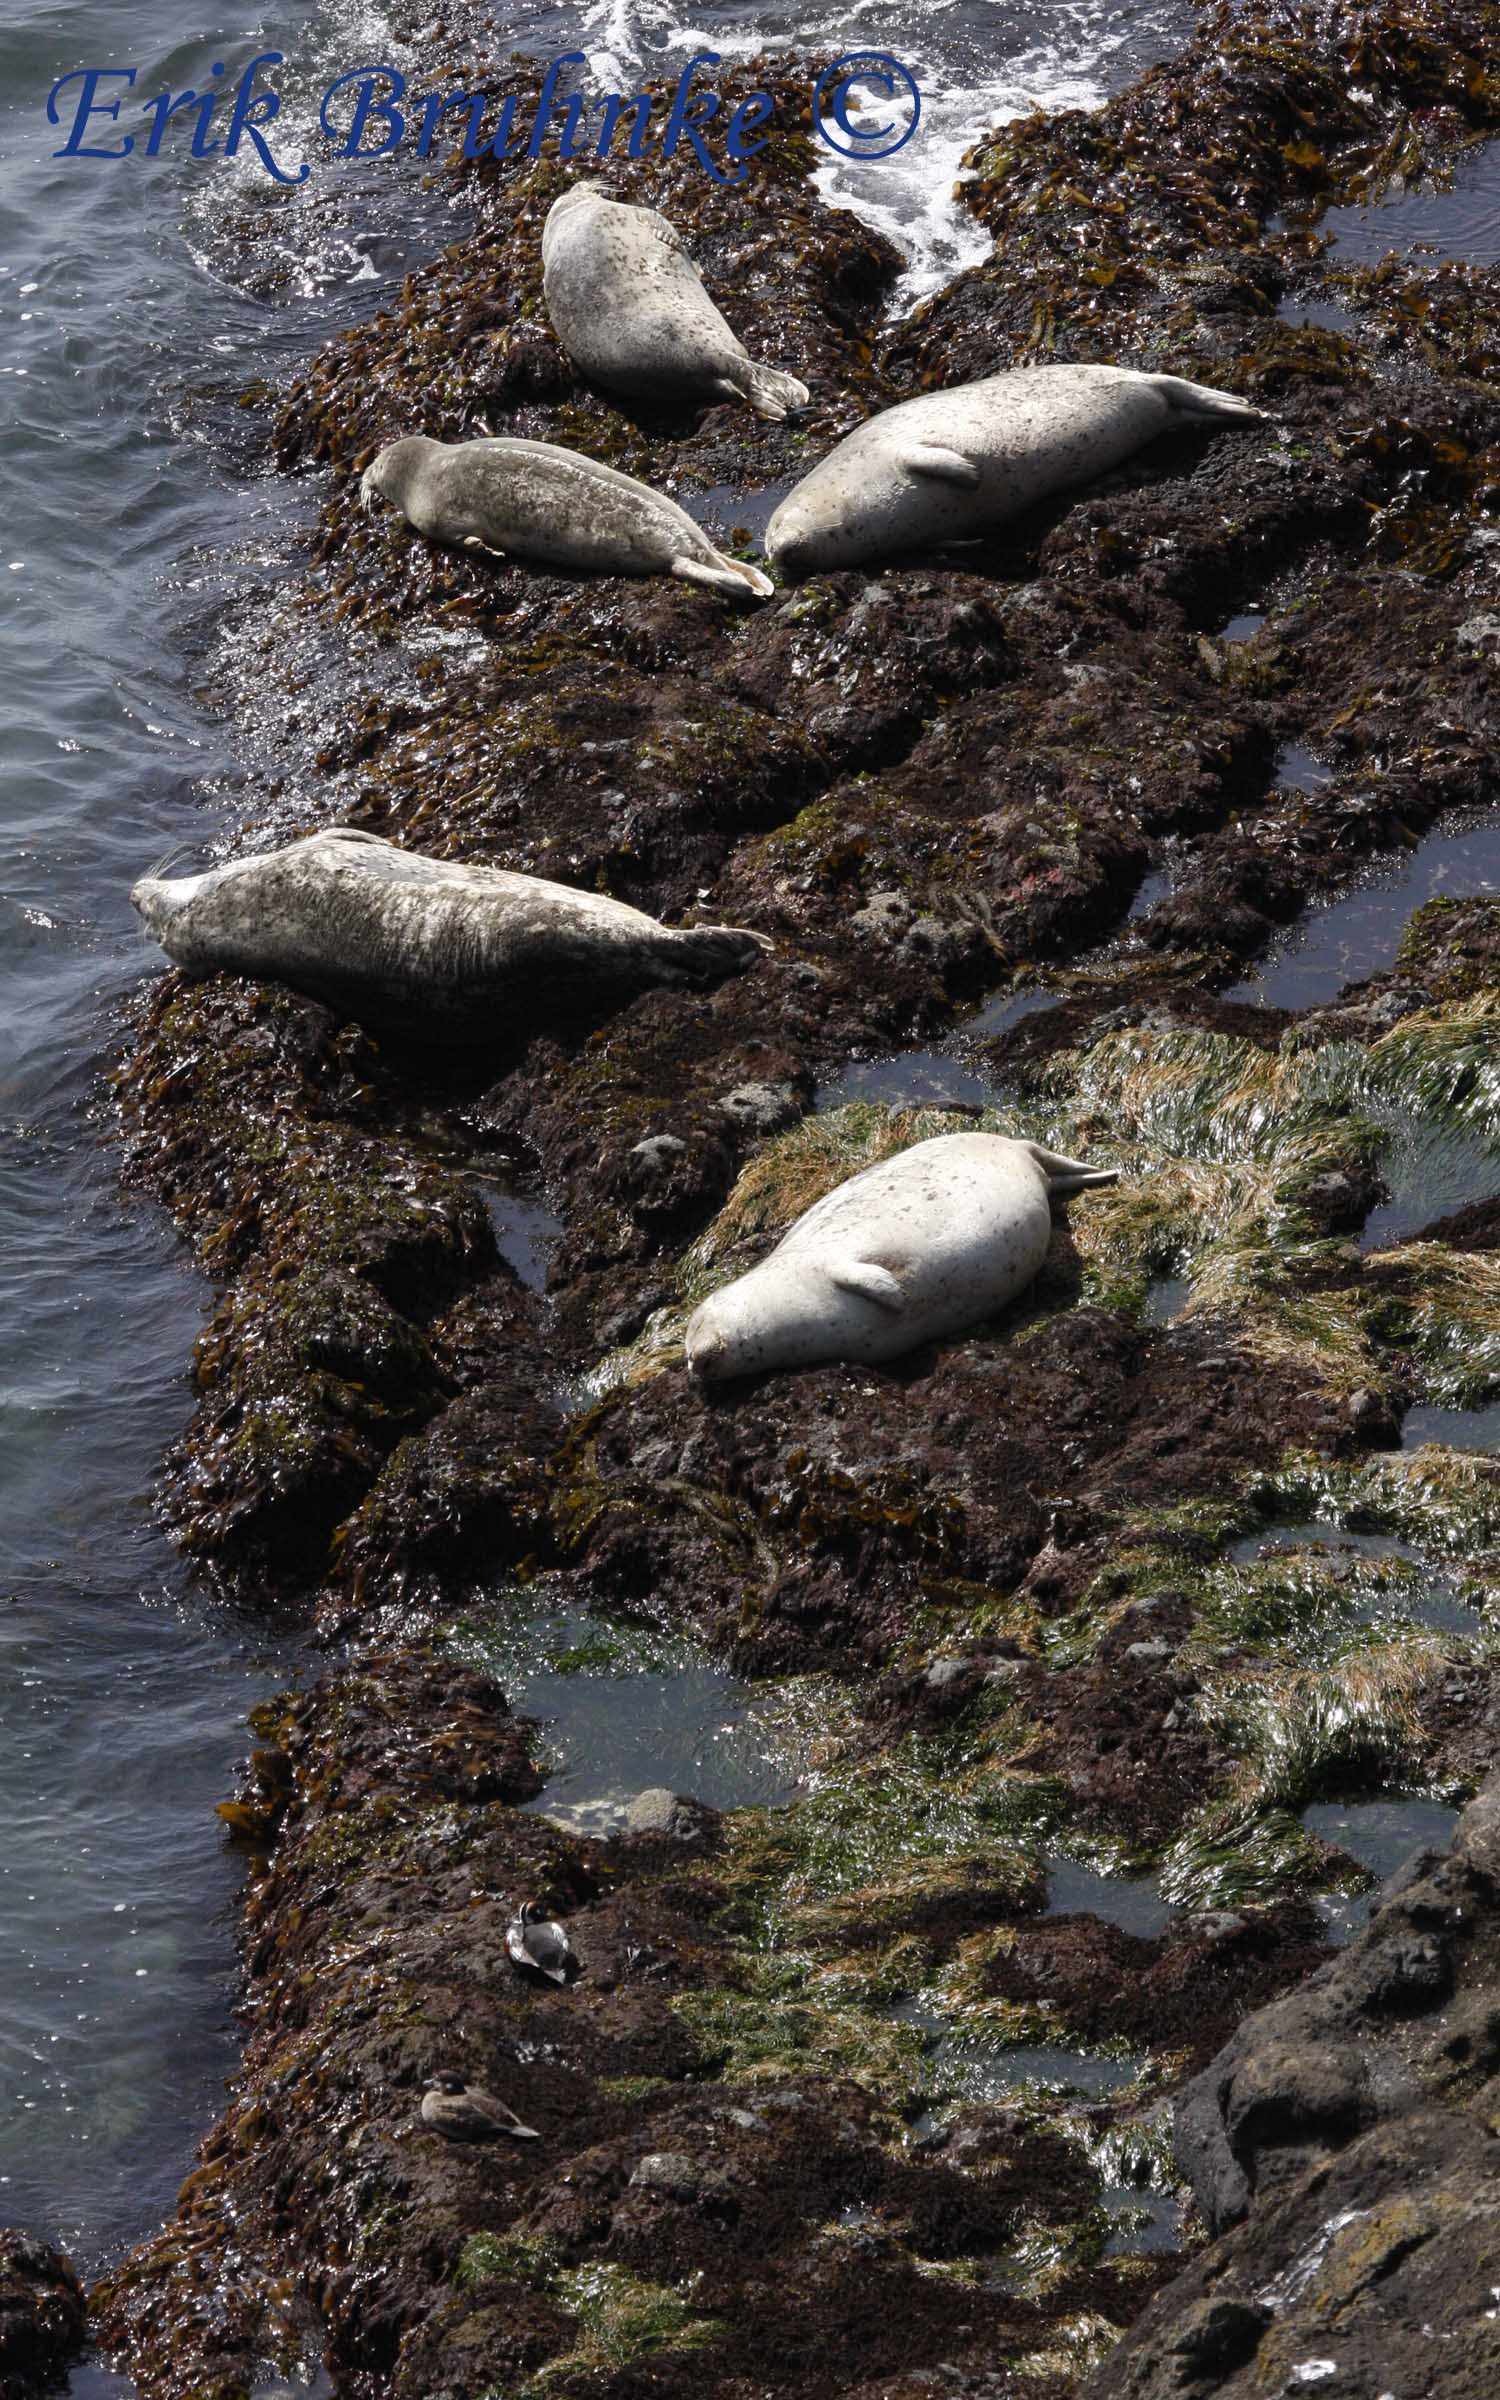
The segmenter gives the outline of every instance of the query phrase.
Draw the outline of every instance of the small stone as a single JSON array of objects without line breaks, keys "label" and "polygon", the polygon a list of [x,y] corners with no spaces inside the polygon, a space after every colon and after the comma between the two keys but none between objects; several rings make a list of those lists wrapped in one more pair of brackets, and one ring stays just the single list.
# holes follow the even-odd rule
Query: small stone
[{"label": "small stone", "polygon": [[635,1795],[624,1810],[624,1829],[631,1834],[655,1834],[686,1843],[704,1840],[716,1821],[716,1812],[697,1800],[675,1794],[665,1787],[651,1787]]},{"label": "small stone", "polygon": [[645,1138],[633,1146],[629,1155],[650,1172],[659,1172],[668,1168],[675,1159],[686,1154],[688,1144],[679,1137],[667,1133]]},{"label": "small stone", "polygon": [[1173,1656],[1172,1644],[1158,1637],[1129,1644],[1123,1654],[1124,1659],[1140,1666],[1151,1666],[1163,1664]]},{"label": "small stone", "polygon": [[1238,1911],[1210,1909],[1194,1913],[1189,1920],[1190,1931],[1194,1936],[1207,1942],[1216,1943],[1233,1938],[1245,1929],[1248,1919]]},{"label": "small stone", "polygon": [[1352,1394],[1347,1405],[1347,1416],[1351,1428],[1361,1440],[1380,1447],[1395,1447],[1399,1442],[1399,1427],[1390,1401],[1386,1395],[1371,1387],[1362,1387]]},{"label": "small stone", "polygon": [[801,1111],[790,1084],[753,1082],[736,1087],[723,1096],[719,1104],[723,1113],[747,1131],[759,1136],[768,1136],[782,1130],[797,1120]]},{"label": "small stone", "polygon": [[1481,613],[1465,620],[1457,629],[1456,640],[1460,647],[1469,649],[1478,648],[1493,643],[1500,644],[1500,615],[1492,613]]},{"label": "small stone", "polygon": [[911,922],[914,912],[911,902],[905,895],[895,891],[881,891],[870,895],[864,907],[850,919],[850,929],[860,933],[895,939],[903,934]]},{"label": "small stone", "polygon": [[630,2177],[630,2183],[635,2186],[683,2197],[696,2197],[711,2179],[711,2174],[684,2153],[656,2152],[642,2158]]},{"label": "small stone", "polygon": [[934,1691],[942,1691],[961,1681],[970,1672],[972,1662],[960,1656],[945,1656],[932,1661],[925,1673],[924,1681],[928,1688]]},{"label": "small stone", "polygon": [[1455,1830],[1454,1849],[1460,1861],[1494,1888],[1500,1889],[1500,1779],[1495,1779],[1485,1786],[1463,1811]]}]

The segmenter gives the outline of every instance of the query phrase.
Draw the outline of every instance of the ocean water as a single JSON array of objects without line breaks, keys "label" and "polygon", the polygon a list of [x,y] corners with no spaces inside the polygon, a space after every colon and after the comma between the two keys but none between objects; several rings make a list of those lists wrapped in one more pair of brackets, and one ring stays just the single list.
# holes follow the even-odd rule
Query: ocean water
[{"label": "ocean water", "polygon": [[[24,5],[0,24],[0,451],[6,470],[0,568],[0,1550],[0,2218],[61,2239],[90,2271],[167,2212],[235,2061],[233,1907],[239,1876],[212,1812],[246,1746],[245,1711],[297,1669],[296,1647],[195,1590],[152,1517],[150,1493],[158,1455],[191,1411],[187,1366],[208,1295],[164,1218],[120,1194],[107,1087],[133,993],[160,969],[127,904],[129,884],[174,844],[204,845],[246,806],[247,781],[210,688],[210,642],[223,605],[281,577],[304,500],[236,463],[235,391],[276,357],[369,305],[373,267],[355,243],[321,260],[305,294],[274,310],[225,288],[202,264],[225,188],[179,159],[57,160],[44,106],[54,79],[84,65],[136,65],[143,92],[205,84],[214,59],[252,57],[241,15],[216,0],[158,0],[128,25],[112,6]],[[267,27],[264,47],[307,48],[306,22]]]}]

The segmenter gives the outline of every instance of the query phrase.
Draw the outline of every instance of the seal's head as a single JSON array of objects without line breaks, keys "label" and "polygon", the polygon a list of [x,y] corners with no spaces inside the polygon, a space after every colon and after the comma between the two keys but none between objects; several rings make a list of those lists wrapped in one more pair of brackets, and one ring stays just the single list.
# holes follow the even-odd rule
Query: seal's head
[{"label": "seal's head", "polygon": [[[775,1253],[758,1267],[708,1296],[691,1316],[684,1336],[687,1365],[700,1380],[711,1382],[799,1366],[828,1357],[830,1318],[847,1316],[852,1305],[847,1294],[835,1293],[826,1274],[812,1261],[800,1262]],[[854,1302],[854,1309],[871,1308],[869,1303]]]},{"label": "seal's head", "polygon": [[179,942],[184,920],[191,903],[214,878],[211,870],[206,873],[183,878],[165,878],[156,874],[141,877],[130,891],[130,900],[147,931],[170,956],[180,959]]},{"label": "seal's head", "polygon": [[576,181],[553,202],[544,221],[541,246],[544,268],[550,265],[552,248],[557,234],[584,217],[589,209],[599,203],[619,203],[620,194],[613,182],[605,175],[589,175]]},{"label": "seal's head", "polygon": [[884,517],[875,502],[856,493],[846,477],[831,489],[819,488],[816,472],[782,500],[770,518],[763,545],[766,559],[788,581],[860,566],[881,555]]},{"label": "seal's head", "polygon": [[618,202],[621,197],[616,182],[607,174],[592,174],[578,179],[551,204],[546,222],[551,223],[575,211],[599,201]]},{"label": "seal's head", "polygon": [[404,508],[413,481],[430,459],[443,450],[444,445],[425,436],[408,436],[386,446],[364,472],[360,481],[360,505],[368,513],[377,494]]},{"label": "seal's head", "polygon": [[816,571],[823,562],[821,533],[826,539],[826,530],[818,524],[816,514],[796,491],[780,502],[770,519],[764,541],[765,556],[771,565],[788,580],[797,580]]}]

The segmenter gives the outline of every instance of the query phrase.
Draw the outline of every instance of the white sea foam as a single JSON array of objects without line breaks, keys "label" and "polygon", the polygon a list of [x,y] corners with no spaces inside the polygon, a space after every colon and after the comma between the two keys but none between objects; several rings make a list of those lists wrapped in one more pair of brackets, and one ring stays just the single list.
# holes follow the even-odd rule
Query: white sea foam
[{"label": "white sea foam", "polygon": [[922,124],[910,144],[884,160],[857,161],[831,153],[815,179],[824,197],[892,239],[908,260],[894,303],[899,313],[988,255],[991,241],[958,196],[964,154],[988,130],[1037,108],[1096,107],[1131,66],[1166,49],[1186,19],[1176,0],[1147,0],[1144,9],[1121,8],[1117,0],[1074,0],[1052,10],[1044,38],[1035,39],[1036,20],[973,0],[869,0],[856,19],[789,18],[772,0],[747,28],[741,11],[735,28],[678,20],[670,0],[592,0],[578,21],[578,39],[600,84],[617,89],[666,62],[705,49],[730,59],[791,48],[804,55],[855,47],[887,52],[910,70],[922,95]]}]

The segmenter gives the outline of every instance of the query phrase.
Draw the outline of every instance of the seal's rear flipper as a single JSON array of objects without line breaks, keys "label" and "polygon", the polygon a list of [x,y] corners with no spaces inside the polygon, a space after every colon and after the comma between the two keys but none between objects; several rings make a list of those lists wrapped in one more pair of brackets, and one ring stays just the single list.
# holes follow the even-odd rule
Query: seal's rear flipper
[{"label": "seal's rear flipper", "polygon": [[1264,412],[1239,396],[1171,375],[1158,375],[1153,380],[1179,419],[1186,421],[1213,421],[1256,424],[1270,421]]},{"label": "seal's rear flipper", "polygon": [[1028,1142],[1026,1146],[1047,1177],[1049,1189],[1054,1192],[1066,1193],[1085,1188],[1110,1185],[1118,1181],[1120,1170],[1116,1168],[1093,1168],[1055,1152],[1036,1142]]},{"label": "seal's rear flipper", "polygon": [[749,596],[770,597],[776,588],[770,578],[748,564],[721,557],[721,564],[715,565],[680,554],[671,562],[670,573],[674,578],[724,592],[742,600]]},{"label": "seal's rear flipper", "polygon": [[747,400],[756,413],[773,421],[780,421],[790,413],[806,406],[811,398],[809,389],[801,380],[788,372],[747,359],[742,363],[736,362],[733,372],[717,379],[716,387],[728,396]]},{"label": "seal's rear flipper", "polygon": [[977,489],[981,481],[981,470],[975,462],[956,449],[928,443],[910,443],[902,446],[899,453],[900,463],[908,472],[951,483],[965,490]]}]

